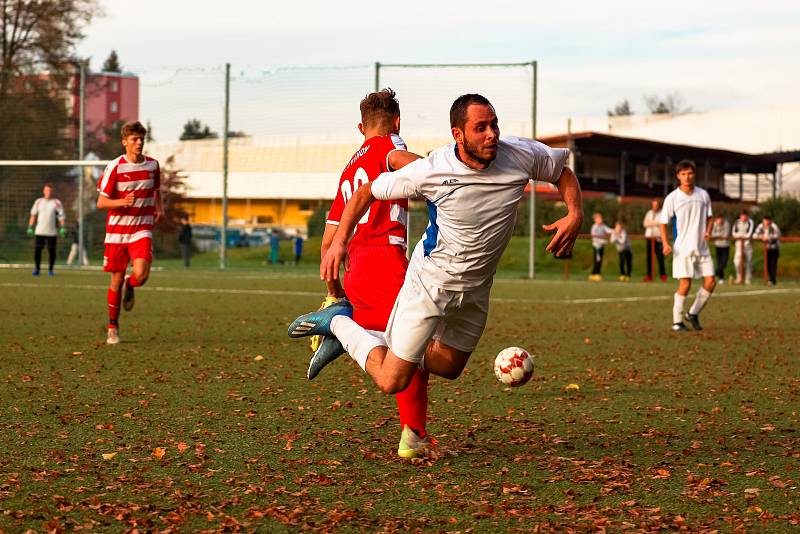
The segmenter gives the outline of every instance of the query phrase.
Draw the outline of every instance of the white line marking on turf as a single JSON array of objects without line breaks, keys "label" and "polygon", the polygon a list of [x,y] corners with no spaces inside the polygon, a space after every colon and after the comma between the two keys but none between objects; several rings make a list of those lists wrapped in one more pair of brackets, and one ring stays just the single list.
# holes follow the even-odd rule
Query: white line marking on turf
[{"label": "white line marking on turf", "polygon": [[[236,289],[177,287],[144,286],[136,289],[148,291],[190,293],[251,295],[299,296],[319,298],[322,292],[256,289]],[[528,304],[532,303],[547,304],[592,304],[638,302],[672,300],[673,295],[658,295],[656,296],[609,297],[577,299],[530,299],[508,298],[499,297],[489,299],[493,302]],[[0,287],[35,288],[54,289],[52,288],[106,290],[107,285],[61,284],[13,283],[0,283]],[[786,288],[774,289],[751,290],[715,293],[713,297],[736,297],[800,293],[800,289]]]},{"label": "white line marking on turf", "polygon": [[[137,290],[167,292],[203,293],[216,294],[237,294],[260,295],[293,296],[306,296],[318,298],[324,292],[309,292],[299,291],[277,290],[239,289],[191,288],[171,287],[146,286],[142,287],[138,287]],[[76,289],[108,289],[107,285],[62,284],[11,283],[0,283],[0,287],[39,288],[51,289],[55,288]]]}]

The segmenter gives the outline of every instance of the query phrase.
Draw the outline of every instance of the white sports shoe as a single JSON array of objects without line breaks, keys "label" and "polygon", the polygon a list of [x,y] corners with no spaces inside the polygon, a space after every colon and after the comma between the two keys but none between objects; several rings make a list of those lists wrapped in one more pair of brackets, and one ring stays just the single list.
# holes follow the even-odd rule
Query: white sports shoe
[{"label": "white sports shoe", "polygon": [[120,343],[120,339],[117,328],[109,328],[107,335],[107,344],[112,345]]}]

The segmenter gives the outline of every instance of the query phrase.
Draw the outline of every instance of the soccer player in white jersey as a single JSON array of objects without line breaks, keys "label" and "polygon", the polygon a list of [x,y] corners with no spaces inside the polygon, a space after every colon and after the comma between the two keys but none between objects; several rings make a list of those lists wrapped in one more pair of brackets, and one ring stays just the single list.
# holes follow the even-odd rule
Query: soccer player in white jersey
[{"label": "soccer player in white jersey", "polygon": [[48,183],[43,186],[43,196],[36,200],[31,209],[27,234],[35,237],[35,269],[32,273],[33,276],[39,276],[41,267],[42,251],[46,244],[48,250],[48,276],[54,276],[54,268],[56,252],[56,245],[57,235],[65,236],[65,216],[63,206],[60,200],[53,197],[53,186]]},{"label": "soccer player in white jersey", "polygon": [[[695,185],[696,167],[692,161],[682,160],[676,166],[676,176],[680,185],[665,198],[660,216],[660,226],[664,255],[673,254],[673,277],[680,281],[674,297],[672,331],[683,332],[689,330],[684,322],[684,302],[691,288],[693,278],[703,278],[703,284],[696,294],[694,302],[685,316],[695,330],[703,330],[699,321],[699,315],[715,288],[716,280],[708,243],[713,223],[711,201],[707,191]],[[672,224],[674,240],[674,246],[670,246],[667,233],[667,224]]]},{"label": "soccer player in white jersey", "polygon": [[512,235],[518,204],[530,179],[555,183],[568,209],[568,215],[543,228],[556,233],[546,249],[557,256],[566,256],[571,253],[583,220],[580,186],[574,173],[565,166],[569,150],[551,148],[530,139],[512,137],[500,139],[496,111],[484,96],[469,93],[455,100],[450,112],[451,130],[456,143],[440,148],[395,172],[381,174],[377,179],[361,186],[347,204],[332,243],[321,265],[321,279],[336,280],[354,227],[374,199],[425,198],[429,209],[429,223],[424,239],[416,246],[404,281],[383,336],[368,332],[350,319],[347,309],[335,306],[299,317],[288,329],[291,337],[320,334],[337,336],[353,359],[373,378],[378,388],[387,393],[403,391],[419,367],[450,380],[461,374],[484,329],[488,311],[490,289],[498,263]]},{"label": "soccer player in white jersey", "polygon": [[[99,183],[97,208],[108,210],[105,239],[104,270],[112,274],[107,296],[109,318],[107,337],[107,344],[116,344],[120,342],[118,319],[121,305],[128,312],[134,306],[134,288],[142,285],[148,280],[152,258],[152,231],[154,223],[159,219],[163,211],[160,193],[160,169],[157,161],[142,154],[146,130],[138,121],[122,125],[121,138],[125,153],[108,164]],[[132,274],[126,275],[128,264],[132,264]]]}]

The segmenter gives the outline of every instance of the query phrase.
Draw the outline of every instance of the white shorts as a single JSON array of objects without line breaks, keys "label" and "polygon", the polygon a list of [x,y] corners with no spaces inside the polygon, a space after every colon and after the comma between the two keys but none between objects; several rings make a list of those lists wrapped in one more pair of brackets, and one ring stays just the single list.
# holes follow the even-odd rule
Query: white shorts
[{"label": "white shorts", "polygon": [[491,283],[464,291],[445,290],[425,283],[414,268],[410,267],[407,271],[403,285],[397,297],[386,327],[385,336],[388,345],[392,352],[400,358],[411,363],[420,363],[430,340],[434,339],[456,349],[466,352],[473,352],[484,330],[488,314]]},{"label": "white shorts", "polygon": [[673,278],[677,279],[709,277],[715,275],[713,262],[710,255],[703,255],[693,254],[683,255],[673,250],[673,260],[672,264]]}]

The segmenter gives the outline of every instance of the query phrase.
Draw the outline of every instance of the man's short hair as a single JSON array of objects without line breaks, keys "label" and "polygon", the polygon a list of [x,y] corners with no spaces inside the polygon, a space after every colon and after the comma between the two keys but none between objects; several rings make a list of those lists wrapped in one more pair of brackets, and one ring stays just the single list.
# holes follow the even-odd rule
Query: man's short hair
[{"label": "man's short hair", "polygon": [[748,215],[749,217],[749,213],[746,209],[742,209],[742,212],[741,210],[740,215]]},{"label": "man's short hair", "polygon": [[696,172],[696,166],[694,162],[687,159],[679,161],[676,165],[675,169],[676,175],[679,171],[690,169]]},{"label": "man's short hair", "polygon": [[771,221],[772,219],[773,218],[769,215],[765,215],[761,218],[764,220],[768,220]]},{"label": "man's short hair", "polygon": [[382,90],[368,94],[360,102],[361,119],[362,125],[366,128],[372,128],[376,127],[389,128],[396,117],[400,116],[400,109],[399,104],[396,98],[396,93],[390,88],[384,88]]},{"label": "man's short hair", "polygon": [[43,188],[49,188],[53,189],[53,187],[52,183],[46,182],[48,183],[43,184]]},{"label": "man's short hair", "polygon": [[146,136],[147,132],[146,128],[138,121],[133,122],[127,122],[122,126],[121,131],[121,138],[124,139],[131,135],[137,135]]},{"label": "man's short hair", "polygon": [[480,94],[464,94],[457,98],[453,103],[450,110],[450,122],[451,128],[457,128],[463,131],[467,120],[467,111],[470,105],[476,104],[492,106],[489,100]]}]

